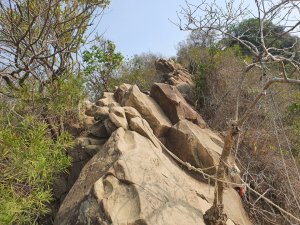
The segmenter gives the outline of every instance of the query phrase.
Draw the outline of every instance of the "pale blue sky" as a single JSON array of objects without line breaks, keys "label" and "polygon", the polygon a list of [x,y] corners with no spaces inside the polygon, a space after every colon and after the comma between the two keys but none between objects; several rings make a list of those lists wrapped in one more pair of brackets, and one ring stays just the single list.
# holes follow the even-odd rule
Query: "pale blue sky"
[{"label": "pale blue sky", "polygon": [[100,34],[104,33],[104,37],[115,42],[118,50],[125,56],[130,56],[144,52],[160,53],[164,56],[168,57],[176,55],[176,47],[178,43],[186,38],[188,34],[187,32],[180,31],[178,27],[171,23],[169,19],[177,22],[177,18],[176,11],[180,10],[180,4],[184,4],[184,0],[112,0],[109,9],[107,9],[96,31]]},{"label": "pale blue sky", "polygon": [[[107,39],[109,39],[116,43],[117,49],[119,51],[126,57],[128,57],[145,52],[159,53],[166,57],[176,56],[176,47],[180,41],[185,40],[188,35],[188,32],[181,31],[173,24],[170,21],[178,22],[176,11],[180,11],[180,5],[185,6],[185,0],[111,0],[111,4],[104,14],[97,28],[96,32],[101,35],[102,34]],[[246,0],[243,2],[251,8],[248,8],[255,13],[257,9],[254,6],[254,0]],[[224,0],[217,0],[217,4],[224,5]],[[199,3],[199,0],[189,0],[189,2]],[[235,2],[239,3],[238,0]]]}]

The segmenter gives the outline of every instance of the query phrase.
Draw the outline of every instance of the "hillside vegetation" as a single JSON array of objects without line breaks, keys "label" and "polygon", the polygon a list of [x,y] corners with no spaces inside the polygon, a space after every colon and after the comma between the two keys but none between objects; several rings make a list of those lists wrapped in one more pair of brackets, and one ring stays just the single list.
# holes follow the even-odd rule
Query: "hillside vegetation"
[{"label": "hillside vegetation", "polygon": [[[18,0],[0,1],[0,217],[0,224],[52,224],[61,200],[56,197],[53,190],[57,178],[68,173],[74,160],[67,150],[74,148],[76,138],[85,132],[85,123],[82,119],[80,104],[87,99],[96,102],[106,92],[113,92],[115,87],[125,83],[138,86],[141,92],[148,93],[155,82],[166,82],[166,74],[159,70],[156,62],[162,56],[151,53],[144,53],[127,59],[116,49],[116,45],[104,37],[95,36],[91,42],[88,38],[90,25],[103,11],[109,5],[109,1],[73,0]],[[244,207],[254,224],[295,224],[295,219],[300,218],[300,69],[299,21],[287,26],[281,21],[291,21],[292,12],[300,9],[299,4],[292,1],[274,1],[270,6],[265,0],[255,1],[260,15],[245,15],[246,9],[239,5],[236,11],[227,5],[227,14],[213,3],[203,1],[201,6],[212,6],[201,8],[187,2],[179,15],[179,29],[191,31],[189,37],[184,42],[178,44],[176,56],[172,57],[173,63],[180,63],[191,75],[195,85],[187,100],[203,118],[210,128],[223,134],[225,142],[224,157],[232,156],[241,171],[243,181],[254,190],[288,213],[283,212],[251,190],[247,190],[243,201]],[[206,224],[226,224],[221,218],[224,183],[217,181],[215,201],[206,219]],[[222,157],[215,177],[224,177],[227,166],[222,164]],[[206,16],[204,20],[198,21],[196,11],[201,10]]]}]

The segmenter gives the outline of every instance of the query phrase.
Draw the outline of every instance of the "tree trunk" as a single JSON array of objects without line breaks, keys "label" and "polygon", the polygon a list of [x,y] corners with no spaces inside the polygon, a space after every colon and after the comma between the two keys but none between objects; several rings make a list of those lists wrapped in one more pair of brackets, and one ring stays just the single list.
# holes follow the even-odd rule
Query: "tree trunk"
[{"label": "tree trunk", "polygon": [[230,155],[231,150],[233,146],[235,137],[238,134],[239,130],[236,124],[232,122],[231,126],[226,133],[223,150],[220,159],[219,164],[217,170],[217,176],[216,174],[217,180],[217,186],[214,193],[214,199],[213,206],[208,210],[206,212],[203,217],[206,224],[209,225],[226,225],[227,217],[227,216],[223,211],[224,206],[223,203],[224,182],[226,178],[226,172],[228,159]]}]

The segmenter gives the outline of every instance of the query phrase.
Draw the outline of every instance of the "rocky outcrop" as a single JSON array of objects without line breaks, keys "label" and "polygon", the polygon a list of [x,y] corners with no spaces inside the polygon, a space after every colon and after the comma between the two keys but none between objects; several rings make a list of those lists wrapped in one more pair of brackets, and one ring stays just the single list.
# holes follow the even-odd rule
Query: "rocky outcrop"
[{"label": "rocky outcrop", "polygon": [[[83,136],[77,139],[77,147],[70,151],[70,155],[74,160],[69,177],[71,189],[65,197],[68,188],[61,183],[62,189],[54,189],[64,199],[55,220],[55,225],[106,225],[110,224],[153,225],[163,225],[204,224],[203,215],[211,206],[213,202],[213,187],[207,183],[198,181],[186,170],[179,166],[174,156],[168,152],[171,151],[182,160],[200,168],[210,168],[203,171],[208,174],[214,174],[222,151],[223,141],[218,134],[209,129],[201,117],[185,100],[175,86],[167,84],[154,84],[149,96],[139,91],[138,87],[134,85],[123,84],[118,87],[114,93],[105,93],[104,97],[95,104],[87,102],[83,117],[92,118],[94,122],[87,126]],[[224,194],[225,211],[228,217],[227,225],[240,224],[246,225],[251,224],[243,209],[240,197],[234,189],[227,187]],[[171,65],[167,72],[172,70]]]},{"label": "rocky outcrop", "polygon": [[202,128],[208,127],[202,118],[186,101],[176,87],[166,84],[159,83],[155,83],[151,89],[150,96],[158,103],[165,113],[169,117],[173,124],[175,124],[181,120],[186,119],[198,125]]},{"label": "rocky outcrop", "polygon": [[159,106],[152,98],[141,92],[137,86],[133,85],[126,93],[123,98],[119,99],[120,102],[122,106],[130,106],[136,109],[142,116],[145,120],[147,120],[150,126],[153,130],[155,135],[159,137],[165,135],[168,130],[172,125],[169,119],[162,110]]},{"label": "rocky outcrop", "polygon": [[[177,165],[172,159],[165,155],[160,147],[156,147],[149,139],[133,131],[120,128],[112,134],[112,135],[103,147],[86,165],[63,203],[55,220],[55,224],[64,225],[106,224],[140,224],[171,225],[196,224],[204,224],[202,216],[207,209],[211,206],[213,199],[213,188],[206,184],[199,182],[188,176]],[[243,210],[238,194],[232,189],[225,190],[225,211],[229,217],[228,224],[250,224]]]},{"label": "rocky outcrop", "polygon": [[195,85],[192,78],[191,74],[183,67],[180,64],[176,63],[172,60],[158,59],[155,63],[157,73],[162,77],[162,82],[165,83],[175,86],[176,86],[179,91],[183,96],[190,104],[194,104],[195,102],[195,98],[194,89]]},{"label": "rocky outcrop", "polygon": [[174,62],[173,60],[168,60],[160,59],[155,62],[156,69],[158,73],[158,74],[162,75],[166,82],[167,82],[172,85],[176,86],[177,85],[187,84],[194,87],[194,83],[191,76],[187,70],[179,64]]}]

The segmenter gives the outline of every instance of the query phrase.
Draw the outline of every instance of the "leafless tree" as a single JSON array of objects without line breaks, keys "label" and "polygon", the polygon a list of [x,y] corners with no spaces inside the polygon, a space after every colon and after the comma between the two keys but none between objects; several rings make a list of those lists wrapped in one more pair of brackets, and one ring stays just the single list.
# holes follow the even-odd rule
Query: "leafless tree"
[{"label": "leafless tree", "polygon": [[[82,1],[72,0],[0,0],[0,93],[14,99],[18,99],[26,88],[31,92],[45,97],[46,102],[47,91],[47,87],[51,86],[54,82],[63,77],[65,78],[76,72],[76,67],[78,60],[77,56],[80,47],[85,39],[88,29],[98,13],[101,13],[105,7],[109,2],[106,0],[84,0]],[[48,110],[45,103],[39,110],[38,114],[42,117],[48,125],[54,138],[58,135],[54,124],[58,123],[61,127],[62,121],[56,122],[58,119],[48,115]]]},{"label": "leafless tree", "polygon": [[19,89],[28,78],[33,82],[38,82],[41,87],[55,80],[64,73],[70,72],[76,61],[76,55],[81,44],[84,39],[84,34],[91,22],[93,13],[100,7],[104,7],[107,2],[106,0],[94,1],[71,1],[49,0],[42,1],[36,0],[0,0],[0,81],[4,81],[9,88],[15,90]]},{"label": "leafless tree", "polygon": [[[223,201],[224,183],[227,167],[226,163],[229,157],[237,136],[240,132],[242,126],[248,119],[254,109],[272,85],[279,83],[300,84],[299,76],[300,68],[298,43],[297,42],[299,38],[295,38],[295,42],[290,46],[282,48],[278,48],[274,43],[276,41],[267,42],[267,36],[266,27],[269,22],[285,27],[285,30],[277,38],[287,34],[291,34],[295,35],[299,34],[300,20],[300,2],[292,0],[283,0],[278,1],[258,0],[253,1],[253,6],[244,4],[244,2],[231,0],[225,2],[223,6],[219,5],[216,1],[201,0],[199,3],[192,3],[187,0],[178,15],[179,21],[177,25],[183,30],[206,32],[214,32],[218,40],[231,39],[250,52],[252,56],[253,61],[245,64],[244,68],[242,69],[243,75],[240,81],[237,81],[240,91],[243,86],[243,82],[249,71],[255,68],[260,68],[262,77],[259,94],[255,98],[243,112],[239,112],[240,93],[236,98],[236,111],[231,120],[228,122],[229,126],[226,132],[224,148],[220,158],[216,176],[218,180],[216,188],[213,206],[208,210],[204,216],[205,224],[226,224],[227,217],[223,210]],[[256,38],[256,43],[252,42],[246,31],[242,33],[236,34],[231,31],[232,27],[248,18],[255,18],[258,22],[258,28]],[[297,217],[292,217],[290,221],[297,220]],[[251,13],[251,6],[256,10]]]}]

